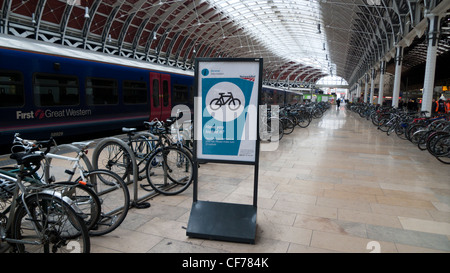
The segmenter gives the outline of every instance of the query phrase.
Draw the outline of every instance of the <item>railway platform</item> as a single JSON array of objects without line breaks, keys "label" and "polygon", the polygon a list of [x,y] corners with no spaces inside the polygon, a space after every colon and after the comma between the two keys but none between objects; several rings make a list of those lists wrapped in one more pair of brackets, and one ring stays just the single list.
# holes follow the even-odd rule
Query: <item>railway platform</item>
[{"label": "railway platform", "polygon": [[[306,129],[298,128],[290,135],[284,136],[275,152],[261,152],[260,159],[256,244],[247,244],[190,238],[186,234],[192,200],[192,187],[177,196],[156,196],[150,199],[151,207],[146,209],[131,209],[126,219],[118,229],[108,235],[92,238],[92,251],[103,253],[186,253],[261,252],[270,253],[351,252],[364,253],[375,251],[394,253],[421,252],[450,252],[450,168],[408,142],[378,131],[370,122],[345,109],[345,104],[338,111],[334,105],[321,119],[314,120]],[[253,192],[253,168],[248,166],[207,163],[199,168],[199,200],[252,204]]]}]

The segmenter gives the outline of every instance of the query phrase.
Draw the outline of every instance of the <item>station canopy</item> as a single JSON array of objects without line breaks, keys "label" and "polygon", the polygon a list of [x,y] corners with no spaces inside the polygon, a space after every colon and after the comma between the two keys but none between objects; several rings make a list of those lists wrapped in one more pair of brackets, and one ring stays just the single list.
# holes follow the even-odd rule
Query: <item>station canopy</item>
[{"label": "station canopy", "polygon": [[310,86],[325,76],[341,76],[351,85],[355,83],[382,60],[392,60],[395,55],[395,46],[408,47],[404,60],[406,69],[426,60],[427,14],[441,15],[440,37],[438,55],[449,51],[449,0],[244,0],[43,0],[0,0],[0,33],[90,50],[190,70],[194,69],[195,57],[232,58],[264,58],[264,83],[284,87]]}]

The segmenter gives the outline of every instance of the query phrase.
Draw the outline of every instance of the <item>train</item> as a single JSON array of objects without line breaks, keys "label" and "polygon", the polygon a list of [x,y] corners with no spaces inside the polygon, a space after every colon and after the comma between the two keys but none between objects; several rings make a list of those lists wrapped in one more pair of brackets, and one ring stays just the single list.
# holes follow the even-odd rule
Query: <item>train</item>
[{"label": "train", "polygon": [[[37,139],[46,139],[53,137],[58,143],[121,133],[121,127],[133,127],[142,128],[143,122],[157,118],[163,121],[170,116],[172,108],[179,104],[187,105],[193,114],[195,90],[195,76],[193,71],[124,57],[7,35],[0,33],[0,145],[3,152],[11,145],[15,133],[20,133],[24,138]],[[290,103],[301,102],[303,97],[300,93],[267,86],[262,87],[261,102],[265,104],[275,104],[282,105]]]}]

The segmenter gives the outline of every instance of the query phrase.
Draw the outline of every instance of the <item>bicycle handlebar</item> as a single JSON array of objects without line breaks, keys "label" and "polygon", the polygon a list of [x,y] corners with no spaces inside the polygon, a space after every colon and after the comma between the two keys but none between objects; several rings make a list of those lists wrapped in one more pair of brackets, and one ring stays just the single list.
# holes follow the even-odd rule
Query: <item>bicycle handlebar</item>
[{"label": "bicycle handlebar", "polygon": [[[42,148],[46,148],[46,150],[42,153],[46,154],[50,151],[51,147],[56,146],[56,142],[52,137],[48,140],[43,141],[29,140],[20,138],[18,133],[17,132],[14,136],[13,144],[18,144],[19,145],[28,153],[34,152],[39,150]],[[12,147],[14,148],[16,146],[18,145],[16,145]]]}]

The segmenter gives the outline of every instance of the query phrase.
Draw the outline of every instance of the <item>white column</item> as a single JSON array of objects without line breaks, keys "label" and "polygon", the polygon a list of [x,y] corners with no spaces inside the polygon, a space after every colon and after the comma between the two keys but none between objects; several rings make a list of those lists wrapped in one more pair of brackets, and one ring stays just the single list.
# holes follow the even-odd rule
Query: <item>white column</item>
[{"label": "white column", "polygon": [[358,83],[357,88],[357,95],[356,93],[357,100],[359,100],[361,96],[361,83],[362,85],[361,79]]},{"label": "white column", "polygon": [[371,87],[370,96],[369,98],[370,104],[373,104],[374,90],[375,86],[374,85],[375,73],[375,69],[372,69],[371,72]]},{"label": "white column", "polygon": [[428,111],[427,115],[430,116],[431,114],[432,100],[434,85],[435,74],[436,64],[436,58],[438,39],[439,20],[439,16],[431,14],[427,18],[429,22],[428,35],[428,43],[426,64],[424,80],[423,91],[423,97],[422,102],[421,111]]},{"label": "white column", "polygon": [[368,84],[369,80],[369,75],[367,74],[365,74],[365,84],[364,99],[364,103],[368,102],[367,101],[368,91],[369,89],[367,88],[369,88]]},{"label": "white column", "polygon": [[402,68],[403,48],[402,46],[398,46],[396,49],[396,55],[395,64],[396,62],[395,70],[394,83],[393,92],[393,96],[392,105],[394,108],[398,108],[400,90],[401,76]]},{"label": "white column", "polygon": [[384,98],[383,100],[384,90],[384,78],[386,62],[383,60],[380,65],[380,80],[379,85],[378,100],[378,104],[381,105],[382,105]]}]

